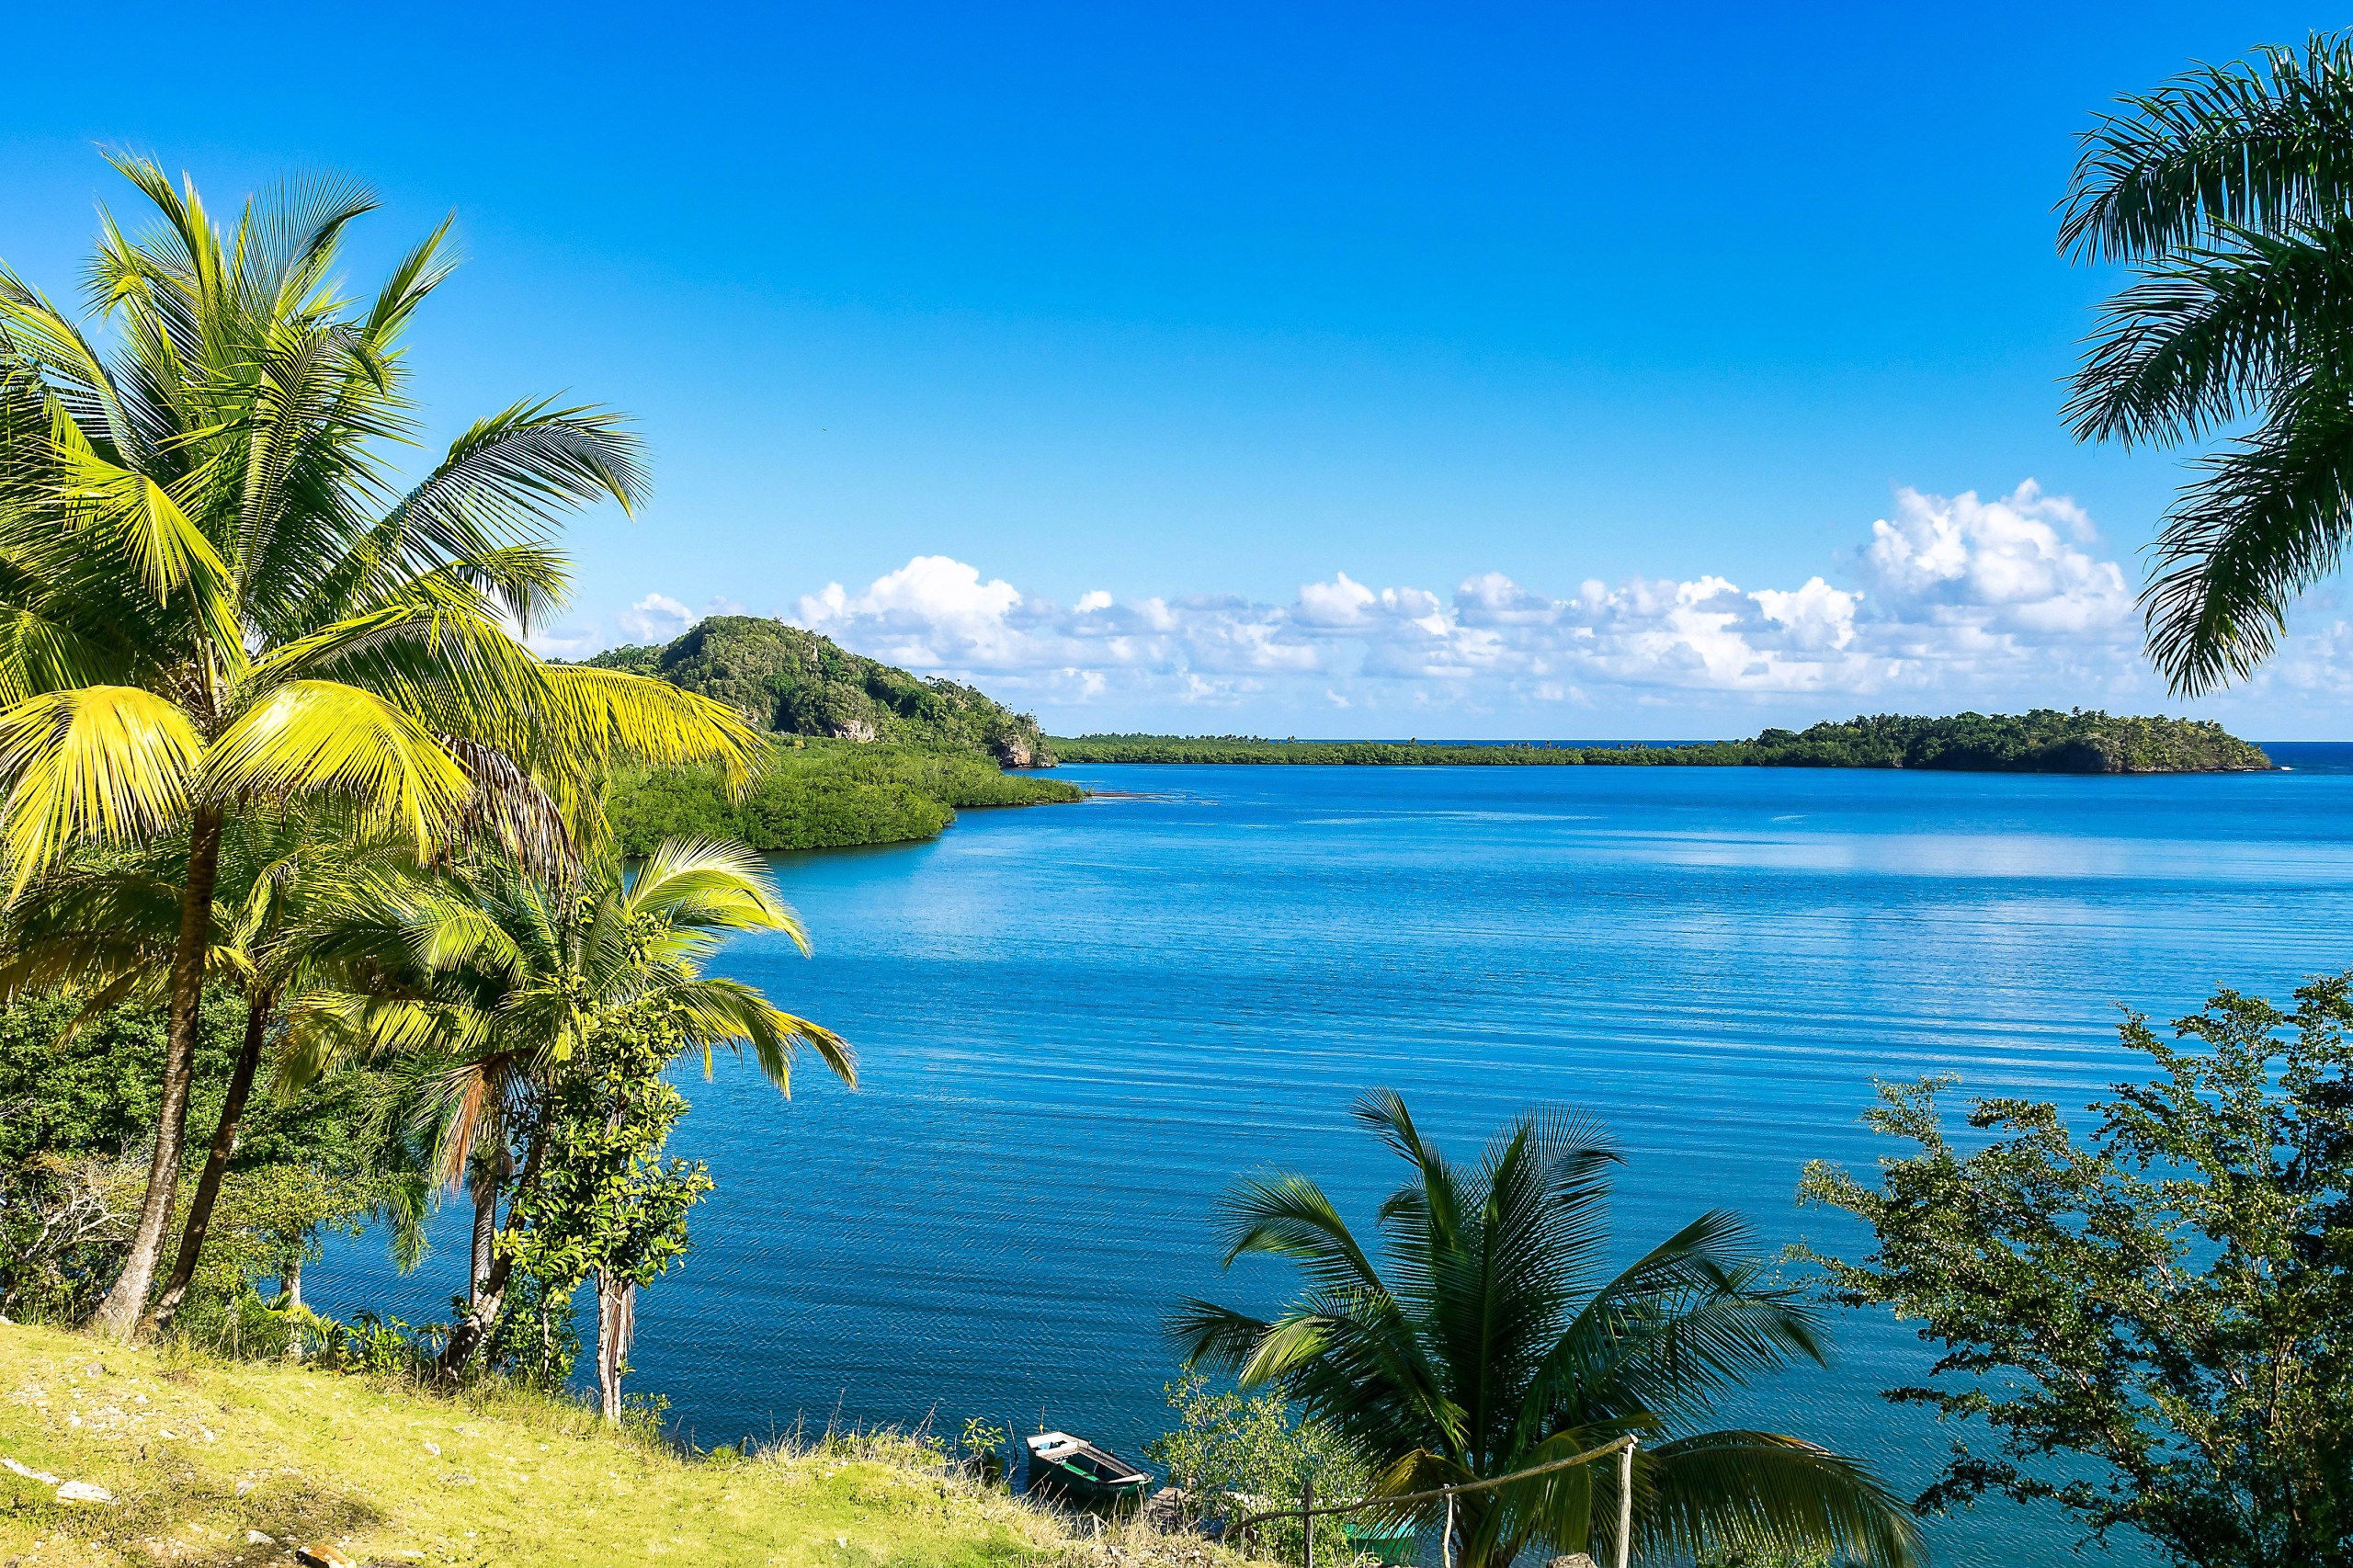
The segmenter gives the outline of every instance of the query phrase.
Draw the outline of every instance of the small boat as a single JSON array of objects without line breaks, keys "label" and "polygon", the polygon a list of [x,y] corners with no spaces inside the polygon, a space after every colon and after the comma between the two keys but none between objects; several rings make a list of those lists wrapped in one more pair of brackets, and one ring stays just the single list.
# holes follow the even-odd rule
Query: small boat
[{"label": "small boat", "polygon": [[1152,1482],[1149,1475],[1098,1447],[1060,1431],[1045,1431],[1024,1438],[1028,1452],[1027,1490],[1040,1496],[1082,1507],[1118,1506],[1140,1499]]}]

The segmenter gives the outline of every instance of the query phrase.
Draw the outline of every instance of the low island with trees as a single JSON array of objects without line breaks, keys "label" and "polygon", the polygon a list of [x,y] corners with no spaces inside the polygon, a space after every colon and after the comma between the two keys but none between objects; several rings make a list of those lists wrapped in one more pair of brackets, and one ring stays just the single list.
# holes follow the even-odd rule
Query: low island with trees
[{"label": "low island with trees", "polygon": [[1049,742],[1063,762],[1102,764],[1228,764],[1506,766],[1674,766],[1858,767],[2092,774],[2265,771],[2275,767],[2264,752],[2211,722],[2044,709],[2020,715],[1873,716],[1818,723],[1802,732],[1770,728],[1747,740],[1658,744],[1274,740],[1251,736],[1180,737],[1142,734],[1094,734]]}]

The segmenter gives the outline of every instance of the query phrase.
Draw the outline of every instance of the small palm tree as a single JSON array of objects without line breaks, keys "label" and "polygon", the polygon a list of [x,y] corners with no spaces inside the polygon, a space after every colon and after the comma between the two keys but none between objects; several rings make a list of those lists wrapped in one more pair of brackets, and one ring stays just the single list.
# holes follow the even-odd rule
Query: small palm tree
[{"label": "small palm tree", "polygon": [[143,159],[113,160],[152,208],[153,229],[133,235],[108,220],[88,273],[90,307],[112,334],[106,352],[38,289],[0,267],[0,846],[12,895],[88,847],[186,843],[158,1131],[146,1194],[122,1273],[97,1312],[100,1326],[127,1336],[144,1312],[174,1204],[224,823],[259,806],[324,798],[430,850],[460,836],[504,789],[531,781],[585,819],[587,779],[616,755],[665,761],[719,758],[740,777],[758,742],[735,714],[654,680],[541,664],[516,638],[561,601],[567,567],[549,541],[564,511],[603,499],[632,506],[644,491],[636,439],[610,412],[521,403],[472,426],[415,484],[399,485],[393,450],[419,434],[400,343],[409,322],[450,269],[444,231],[404,256],[370,301],[347,299],[334,272],[346,229],[376,204],[363,189],[331,182],[287,189],[221,226],[196,193]]},{"label": "small palm tree", "polygon": [[[536,878],[503,856],[456,868],[441,880],[379,879],[365,885],[310,938],[336,965],[370,969],[381,978],[373,995],[335,991],[306,999],[305,1038],[352,1051],[409,1055],[432,1070],[437,1168],[443,1180],[504,1170],[503,1155],[522,1103],[543,1094],[551,1074],[593,1041],[600,1023],[631,1009],[657,1010],[677,1027],[681,1046],[700,1050],[707,1074],[716,1046],[750,1047],[766,1075],[789,1095],[792,1060],[804,1045],[847,1083],[857,1081],[849,1046],[824,1027],[777,1008],[756,986],[703,971],[706,960],[730,934],[778,930],[807,952],[807,935],[756,855],[742,846],[683,838],[663,842],[631,877],[613,867],[570,883]],[[511,1271],[511,1255],[487,1246],[498,1181],[476,1180],[477,1236],[467,1312],[445,1346],[444,1369],[461,1369],[494,1324]],[[544,1148],[536,1139],[525,1148],[516,1181],[537,1181]],[[614,1387],[626,1343],[599,1346]],[[630,1322],[626,1299],[600,1315],[600,1321]],[[324,1058],[295,1067],[298,1074],[328,1066]],[[600,1294],[635,1287],[599,1279]]]},{"label": "small palm tree", "polygon": [[[1293,1174],[1243,1182],[1220,1206],[1228,1262],[1246,1253],[1289,1257],[1307,1275],[1308,1293],[1271,1322],[1195,1300],[1172,1319],[1172,1332],[1194,1361],[1235,1371],[1244,1385],[1274,1385],[1353,1443],[1380,1472],[1375,1494],[1395,1495],[1509,1475],[1633,1435],[1640,1439],[1631,1510],[1635,1552],[1669,1558],[1719,1550],[1831,1550],[1892,1566],[1916,1561],[1918,1533],[1908,1510],[1859,1463],[1797,1438],[1761,1431],[1699,1429],[1714,1403],[1761,1374],[1824,1353],[1813,1314],[1788,1291],[1765,1288],[1743,1222],[1726,1211],[1708,1212],[1617,1273],[1607,1270],[1608,1169],[1620,1159],[1589,1121],[1557,1111],[1529,1113],[1499,1131],[1474,1173],[1459,1167],[1423,1141],[1400,1096],[1380,1090],[1359,1101],[1355,1115],[1413,1168],[1378,1213],[1389,1249],[1380,1268],[1316,1183]],[[1462,1568],[1504,1568],[1531,1544],[1567,1553],[1617,1546],[1616,1466],[1571,1468],[1457,1498],[1452,1551]]]},{"label": "small palm tree", "polygon": [[2172,508],[2143,597],[2150,653],[2178,694],[2198,695],[2249,673],[2273,650],[2295,597],[2336,569],[2353,532],[2353,35],[2313,35],[2304,50],[2265,49],[2254,60],[2198,68],[2151,94],[2126,97],[2086,135],[2064,209],[2060,245],[2086,262],[2129,261],[2138,278],[2109,301],[2075,381],[2068,415],[2079,438],[2174,445],[2253,423],[2198,462],[2201,473]]}]

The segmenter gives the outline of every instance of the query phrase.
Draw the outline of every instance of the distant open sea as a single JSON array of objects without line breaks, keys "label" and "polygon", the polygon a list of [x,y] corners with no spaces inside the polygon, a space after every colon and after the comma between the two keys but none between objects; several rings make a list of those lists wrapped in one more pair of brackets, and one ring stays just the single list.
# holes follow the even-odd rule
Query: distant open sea
[{"label": "distant open sea", "polygon": [[[788,1105],[745,1065],[681,1080],[695,1104],[673,1147],[710,1162],[720,1187],[694,1217],[694,1254],[643,1297],[635,1380],[705,1446],[806,1423],[1051,1422],[1134,1456],[1165,1422],[1163,1313],[1188,1293],[1271,1307],[1291,1280],[1260,1259],[1221,1274],[1206,1221],[1211,1201],[1237,1174],[1287,1165],[1316,1175],[1363,1221],[1401,1173],[1347,1117],[1360,1089],[1393,1085],[1434,1133],[1467,1155],[1504,1117],[1543,1100],[1580,1105],[1605,1119],[1630,1152],[1614,1213],[1628,1253],[1714,1205],[1739,1207],[1770,1248],[1798,1237],[1853,1247],[1854,1226],[1791,1203],[1802,1163],[1821,1156],[1865,1167],[1881,1150],[1857,1121],[1877,1079],[1957,1073],[1966,1093],[2031,1094],[2076,1108],[2141,1064],[2114,1043],[2119,1006],[2173,1017],[2222,984],[2282,998],[2302,975],[2353,965],[2353,744],[2268,747],[2291,770],[2266,775],[2093,778],[1753,768],[1080,767],[1059,775],[1108,794],[1081,805],[968,813],[936,843],[779,858],[776,869],[814,933],[813,961],[766,938],[735,943],[720,965],[850,1037],[862,1059],[856,1094],[806,1062]],[[1842,1320],[1833,1369],[1787,1375],[1728,1415],[1864,1453],[1909,1488],[1931,1474],[1951,1436],[1875,1396],[1925,1366],[1919,1343],[1882,1320]],[[462,1216],[451,1207],[423,1271],[396,1280],[373,1238],[339,1244],[305,1281],[321,1310],[440,1317],[462,1280]],[[1931,1530],[1938,1562],[2008,1567],[2080,1561],[2054,1517],[1991,1502]]]}]

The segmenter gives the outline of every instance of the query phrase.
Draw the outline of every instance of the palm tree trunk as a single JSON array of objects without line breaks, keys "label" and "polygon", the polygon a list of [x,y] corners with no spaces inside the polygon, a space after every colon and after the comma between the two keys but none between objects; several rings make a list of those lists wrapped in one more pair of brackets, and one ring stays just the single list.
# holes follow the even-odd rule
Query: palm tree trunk
[{"label": "palm tree trunk", "polygon": [[[467,1311],[453,1325],[436,1367],[443,1378],[453,1378],[464,1368],[495,1324],[512,1270],[512,1253],[498,1252],[493,1247],[493,1258]],[[544,1153],[544,1131],[533,1134],[517,1187],[526,1189],[536,1182]]]},{"label": "palm tree trunk", "polygon": [[209,1229],[209,1225],[257,1069],[274,1006],[267,991],[249,994],[246,1028],[227,1089],[215,1134],[192,1199],[173,1271],[153,1310],[152,1324],[157,1328],[169,1325],[190,1285]]},{"label": "palm tree trunk", "polygon": [[633,1336],[636,1281],[599,1269],[595,1276],[598,1303],[597,1377],[604,1419],[608,1425],[619,1425],[621,1414],[621,1380]]},{"label": "palm tree trunk", "polygon": [[502,1146],[491,1159],[477,1159],[472,1183],[474,1210],[471,1240],[468,1302],[470,1312],[479,1309],[493,1265],[498,1197],[506,1177],[512,1174],[512,1160],[506,1150]]},{"label": "palm tree trunk", "polygon": [[169,1019],[157,1132],[144,1201],[122,1271],[93,1316],[92,1327],[119,1339],[131,1339],[142,1319],[176,1201],[200,1010],[205,964],[210,936],[212,901],[222,833],[222,812],[218,806],[199,805],[193,813],[189,858],[170,983]]}]

